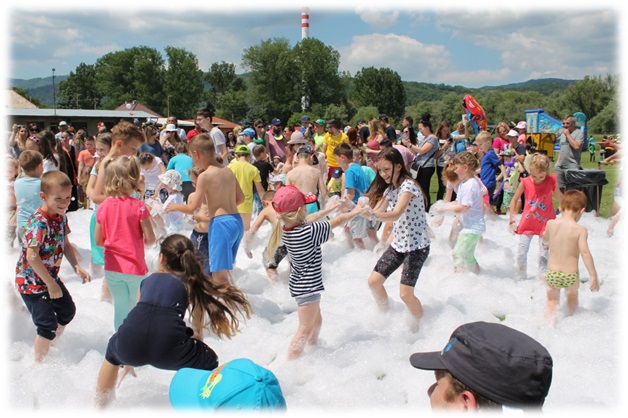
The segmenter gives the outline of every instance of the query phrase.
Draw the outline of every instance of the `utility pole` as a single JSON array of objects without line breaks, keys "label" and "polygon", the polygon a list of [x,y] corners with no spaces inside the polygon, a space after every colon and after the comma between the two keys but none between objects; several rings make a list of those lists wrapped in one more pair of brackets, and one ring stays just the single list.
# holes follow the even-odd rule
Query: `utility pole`
[{"label": "utility pole", "polygon": [[52,73],[53,91],[53,104],[54,114],[56,117],[56,96],[55,77],[55,68],[52,68]]}]

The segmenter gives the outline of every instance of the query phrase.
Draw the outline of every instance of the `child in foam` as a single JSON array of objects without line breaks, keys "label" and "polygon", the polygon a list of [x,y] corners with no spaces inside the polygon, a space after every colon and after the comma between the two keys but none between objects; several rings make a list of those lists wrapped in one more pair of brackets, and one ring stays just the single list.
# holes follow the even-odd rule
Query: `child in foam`
[{"label": "child in foam", "polygon": [[387,278],[403,265],[400,286],[400,296],[415,320],[413,325],[418,326],[423,313],[422,305],[413,292],[421,270],[429,254],[430,246],[425,210],[425,197],[417,181],[413,179],[405,167],[401,154],[395,148],[386,148],[377,155],[377,175],[366,195],[375,204],[372,217],[383,222],[393,222],[394,240],[381,256],[368,279],[370,288],[380,309],[386,312],[389,308],[389,300],[384,284]]},{"label": "child in foam", "polygon": [[[550,166],[549,158],[542,154],[535,154],[530,163],[530,175],[522,179],[511,201],[509,214],[510,220],[510,229],[519,236],[519,241],[517,257],[517,262],[520,278],[527,278],[527,257],[531,241],[534,236],[539,236],[539,256],[537,276],[541,281],[547,268],[548,246],[540,240],[548,221],[556,218],[552,197],[553,195],[559,202],[562,198],[562,194],[558,187],[555,174],[549,174]],[[518,224],[515,220],[517,202],[524,193],[526,198],[521,217]]]},{"label": "child in foam", "polygon": [[475,175],[475,171],[479,166],[479,162],[472,153],[465,151],[455,155],[452,161],[459,179],[457,200],[436,210],[443,211],[448,210],[460,214],[461,229],[457,238],[453,251],[454,268],[456,272],[467,270],[477,274],[480,268],[474,254],[478,241],[486,230],[482,204],[482,183]]},{"label": "child in foam", "polygon": [[553,321],[553,317],[559,302],[560,290],[564,288],[567,299],[568,315],[573,314],[578,304],[578,289],[580,283],[578,269],[579,260],[581,256],[590,276],[590,291],[599,291],[599,286],[596,269],[587,242],[588,232],[586,228],[577,224],[586,207],[587,201],[586,195],[582,191],[574,190],[567,190],[564,195],[559,206],[562,216],[558,219],[548,221],[542,238],[544,243],[549,243],[549,255],[548,266],[545,276],[547,287],[547,310],[548,320]]},{"label": "child in foam", "polygon": [[278,379],[271,371],[258,365],[246,358],[239,358],[228,362],[212,371],[200,370],[189,368],[180,369],[173,377],[169,389],[169,397],[171,405],[178,410],[225,410],[239,412],[253,410],[286,410],[286,403]]},{"label": "child in foam", "polygon": [[341,214],[328,221],[311,222],[312,219],[318,219],[329,214],[338,208],[339,204],[334,205],[307,216],[306,206],[308,199],[299,189],[292,185],[288,185],[278,190],[273,198],[272,203],[275,210],[280,218],[280,222],[275,225],[268,246],[268,253],[273,255],[281,241],[286,247],[291,264],[291,269],[289,285],[291,296],[295,298],[298,308],[299,327],[289,346],[288,359],[294,359],[300,356],[306,344],[316,345],[322,322],[320,307],[321,294],[324,290],[322,275],[322,258],[321,245],[329,239],[333,228],[344,224],[360,214],[366,208],[360,203],[350,212]]},{"label": "child in foam", "polygon": [[97,245],[104,247],[104,261],[105,279],[112,296],[114,305],[114,328],[117,330],[131,308],[135,305],[140,284],[149,271],[145,261],[144,245],[152,245],[155,241],[155,236],[149,217],[149,211],[144,202],[132,196],[136,191],[140,177],[139,163],[136,157],[122,155],[105,163],[105,182],[104,189],[108,197],[98,206],[94,236]]},{"label": "child in foam", "polygon": [[[196,258],[193,243],[187,238],[177,233],[165,238],[160,247],[158,272],[150,275],[141,284],[139,301],[109,341],[97,382],[96,404],[102,408],[109,403],[121,365],[125,365],[124,374],[130,373],[135,376],[134,367],[148,365],[167,370],[178,370],[186,367],[204,370],[214,370],[219,364],[217,354],[203,342],[202,330],[209,327],[217,337],[233,337],[239,329],[238,315],[249,318],[251,307],[245,296],[239,289],[227,284],[217,284],[203,273],[203,268]],[[184,318],[188,308],[194,331],[186,325]]]}]

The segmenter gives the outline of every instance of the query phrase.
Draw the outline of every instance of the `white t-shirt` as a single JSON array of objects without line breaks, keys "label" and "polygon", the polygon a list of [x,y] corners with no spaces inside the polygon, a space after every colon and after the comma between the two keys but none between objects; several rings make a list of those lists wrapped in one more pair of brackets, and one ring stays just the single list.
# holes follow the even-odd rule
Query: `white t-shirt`
[{"label": "white t-shirt", "polygon": [[391,185],[385,191],[383,196],[388,198],[389,201],[387,211],[392,211],[396,205],[400,195],[407,192],[413,195],[408,204],[404,212],[398,220],[393,223],[394,240],[391,245],[396,251],[403,253],[424,248],[430,245],[430,239],[427,232],[427,224],[425,211],[424,198],[421,189],[415,181],[406,178],[398,188]]},{"label": "white t-shirt", "polygon": [[[44,159],[43,162],[43,173],[46,173],[52,171],[59,171],[59,164],[57,163],[55,166],[54,162],[48,159]],[[57,162],[60,162],[58,154],[55,153],[53,154]]]},{"label": "white t-shirt", "polygon": [[163,164],[163,161],[159,157],[155,157],[152,164],[148,170],[141,168],[141,175],[144,176],[145,186],[146,190],[155,190],[160,181],[158,177],[161,173],[159,166],[159,164]]},{"label": "white t-shirt", "polygon": [[[184,215],[182,212],[174,211],[173,212],[163,213],[162,216],[164,220],[165,226],[168,233],[172,233],[177,232],[181,230],[183,226]],[[180,204],[184,204],[184,199],[182,193],[171,193],[166,200],[163,205],[164,211],[170,203]]]},{"label": "white t-shirt", "polygon": [[473,177],[459,184],[457,194],[457,201],[459,205],[469,206],[468,210],[462,213],[460,219],[462,226],[460,234],[483,234],[486,230],[485,222],[482,205],[483,201],[483,194],[479,179]]},{"label": "white t-shirt", "polygon": [[[212,139],[214,143],[216,155],[218,156],[222,156],[222,150],[219,148],[222,144],[226,149],[226,139],[223,133],[218,127],[214,127],[209,134]],[[227,158],[223,163],[224,166],[228,165],[229,162]]]}]

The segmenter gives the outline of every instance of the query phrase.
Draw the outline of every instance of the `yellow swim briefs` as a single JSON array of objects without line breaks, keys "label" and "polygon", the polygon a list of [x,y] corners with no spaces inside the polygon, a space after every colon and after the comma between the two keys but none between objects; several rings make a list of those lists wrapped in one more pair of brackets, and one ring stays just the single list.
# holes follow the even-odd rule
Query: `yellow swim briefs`
[{"label": "yellow swim briefs", "polygon": [[579,279],[579,272],[570,273],[558,272],[547,270],[546,273],[546,281],[548,285],[554,288],[566,288],[571,286],[576,283]]}]

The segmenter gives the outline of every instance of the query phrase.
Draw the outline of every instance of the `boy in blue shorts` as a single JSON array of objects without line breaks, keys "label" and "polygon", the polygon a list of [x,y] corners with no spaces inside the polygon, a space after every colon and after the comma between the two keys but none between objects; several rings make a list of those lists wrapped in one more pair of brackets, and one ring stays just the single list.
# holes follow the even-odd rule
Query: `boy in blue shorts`
[{"label": "boy in blue shorts", "polygon": [[73,300],[58,275],[63,255],[67,258],[74,268],[75,273],[85,282],[91,281],[90,275],[78,265],[76,254],[67,236],[70,231],[65,213],[72,199],[72,183],[66,174],[60,171],[53,171],[42,175],[40,196],[44,203],[28,220],[24,231],[21,254],[16,267],[16,287],[31,315],[37,330],[34,345],[36,363],[42,363],[47,354],[52,340],[63,332],[64,328],[74,317],[76,310]]},{"label": "boy in blue shorts", "polygon": [[[244,202],[244,194],[233,172],[217,161],[213,140],[206,132],[193,137],[188,146],[189,152],[195,164],[205,170],[197,177],[196,188],[196,193],[190,196],[187,204],[171,204],[166,208],[166,212],[179,211],[192,215],[201,205],[205,201],[207,205],[207,211],[209,219],[208,235],[209,239],[209,269],[215,283],[230,284],[230,272],[233,268],[239,245],[244,233],[242,218],[238,212],[238,205]],[[211,129],[208,125],[205,130]]]}]

